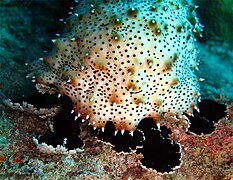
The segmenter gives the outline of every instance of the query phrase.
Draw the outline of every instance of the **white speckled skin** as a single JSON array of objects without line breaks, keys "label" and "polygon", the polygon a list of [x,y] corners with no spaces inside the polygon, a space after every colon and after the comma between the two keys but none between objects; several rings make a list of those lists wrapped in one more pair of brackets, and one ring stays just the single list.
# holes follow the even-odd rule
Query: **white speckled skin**
[{"label": "white speckled skin", "polygon": [[198,63],[196,37],[200,35],[201,27],[194,11],[195,7],[189,1],[147,0],[128,0],[102,1],[98,0],[94,1],[81,1],[75,9],[73,14],[67,21],[67,30],[60,39],[54,40],[55,48],[51,55],[33,63],[30,68],[32,72],[29,76],[35,75],[38,90],[43,93],[47,91],[51,92],[55,91],[69,96],[73,100],[74,111],[84,119],[87,119],[93,127],[103,128],[108,120],[114,123],[116,130],[127,130],[131,132],[135,130],[138,124],[143,118],[152,117],[157,124],[163,112],[172,115],[179,115],[184,112],[191,113],[196,106],[199,95],[198,80],[194,73],[197,68]]}]

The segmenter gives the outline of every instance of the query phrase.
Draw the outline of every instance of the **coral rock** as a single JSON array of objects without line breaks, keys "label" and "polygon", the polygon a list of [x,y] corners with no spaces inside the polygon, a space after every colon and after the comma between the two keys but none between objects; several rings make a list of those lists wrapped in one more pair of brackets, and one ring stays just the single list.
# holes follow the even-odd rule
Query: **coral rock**
[{"label": "coral rock", "polygon": [[28,77],[35,76],[36,86],[40,92],[58,93],[69,96],[73,102],[73,108],[77,115],[89,121],[90,124],[96,128],[103,128],[107,121],[112,121],[117,130],[123,130],[134,131],[141,120],[148,117],[153,118],[156,123],[159,123],[161,115],[165,113],[172,115],[179,115],[183,113],[191,113],[196,106],[199,95],[198,79],[194,74],[198,64],[198,51],[195,37],[199,36],[202,28],[197,19],[192,3],[188,0],[184,1],[178,0],[171,1],[165,0],[149,0],[145,1],[141,0],[108,0],[86,0],[78,3],[72,15],[66,21],[66,32],[58,39],[53,40],[55,47],[53,52],[48,56],[36,61],[30,65],[31,72]]}]

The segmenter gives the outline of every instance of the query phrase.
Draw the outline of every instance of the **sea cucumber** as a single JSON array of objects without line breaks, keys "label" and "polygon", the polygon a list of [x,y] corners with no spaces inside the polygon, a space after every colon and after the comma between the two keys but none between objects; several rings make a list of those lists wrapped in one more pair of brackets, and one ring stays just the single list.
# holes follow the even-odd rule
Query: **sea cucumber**
[{"label": "sea cucumber", "polygon": [[39,59],[29,65],[30,72],[29,77],[35,80],[38,91],[42,93],[46,92],[69,96],[73,103],[73,111],[77,114],[76,118],[81,116],[83,120],[87,120],[95,128],[104,128],[107,121],[113,122],[116,131],[128,131],[132,134],[141,120],[148,117],[153,119],[159,127],[160,118],[165,114],[172,116],[178,116],[184,113],[191,114],[200,99],[199,87],[198,83],[199,79],[195,74],[198,64],[198,51],[196,38],[201,36],[202,26],[199,22],[194,11],[196,7],[188,0],[93,0],[79,1],[71,16],[65,21],[66,31],[57,39],[53,40],[55,48],[48,56]]}]

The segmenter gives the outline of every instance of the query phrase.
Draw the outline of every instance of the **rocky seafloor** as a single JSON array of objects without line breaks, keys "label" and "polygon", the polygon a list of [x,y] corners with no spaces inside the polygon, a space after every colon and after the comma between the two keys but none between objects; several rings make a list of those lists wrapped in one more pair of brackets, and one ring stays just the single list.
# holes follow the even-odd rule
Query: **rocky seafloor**
[{"label": "rocky seafloor", "polygon": [[[196,1],[200,5],[199,10],[201,22],[205,25],[204,38],[199,40],[200,57],[201,57],[199,76],[205,79],[201,84],[201,94],[203,99],[210,99],[225,105],[227,111],[225,116],[220,118],[215,124],[215,130],[208,134],[198,136],[191,133],[171,133],[171,138],[182,145],[182,165],[172,173],[163,175],[151,169],[143,169],[140,164],[141,155],[134,152],[130,153],[117,153],[110,144],[106,144],[98,140],[93,134],[89,127],[85,123],[81,125],[81,132],[80,136],[84,141],[83,152],[72,154],[56,154],[39,151],[36,145],[33,141],[32,137],[39,134],[45,134],[49,129],[47,122],[42,120],[37,116],[29,113],[17,111],[5,106],[2,100],[10,98],[16,101],[16,102],[33,95],[36,91],[32,82],[25,78],[27,72],[24,64],[39,58],[47,54],[43,50],[51,51],[52,45],[51,39],[56,38],[55,34],[61,32],[64,27],[63,23],[58,19],[68,17],[69,7],[76,4],[72,1],[53,0],[49,1],[24,1],[2,0],[0,4],[0,104],[0,179],[217,179],[233,179],[233,158],[232,154],[233,144],[233,93],[232,89],[233,85],[233,58],[232,41],[228,42],[232,35],[226,33],[222,36],[220,27],[224,27],[223,32],[232,32],[232,25],[225,20],[225,26],[221,24],[217,33],[214,28],[218,27],[216,22],[212,23],[215,19],[217,11],[213,10],[215,6],[223,6],[223,10],[217,15],[219,17],[232,19],[231,7],[227,1],[215,1],[211,4],[213,9],[207,9],[202,2]],[[176,122],[169,125],[177,131]]]}]

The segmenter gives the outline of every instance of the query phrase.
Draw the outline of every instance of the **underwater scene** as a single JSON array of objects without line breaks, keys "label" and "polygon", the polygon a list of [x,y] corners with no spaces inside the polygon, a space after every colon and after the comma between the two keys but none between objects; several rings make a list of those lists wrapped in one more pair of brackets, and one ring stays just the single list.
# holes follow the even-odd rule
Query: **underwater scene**
[{"label": "underwater scene", "polygon": [[88,180],[92,179],[147,180],[233,180],[233,5],[232,0],[48,0],[0,0],[0,7],[0,179],[69,179]]}]

